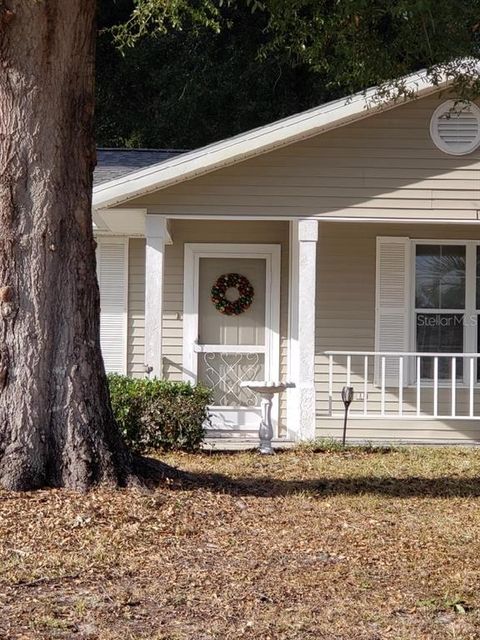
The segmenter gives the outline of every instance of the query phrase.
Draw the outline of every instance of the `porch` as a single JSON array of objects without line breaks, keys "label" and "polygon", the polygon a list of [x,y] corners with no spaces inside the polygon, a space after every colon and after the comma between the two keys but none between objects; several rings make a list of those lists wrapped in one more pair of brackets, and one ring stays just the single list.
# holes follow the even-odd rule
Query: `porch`
[{"label": "porch", "polygon": [[[480,243],[480,228],[473,224],[361,222],[255,220],[243,221],[181,220],[149,215],[147,229],[159,224],[164,237],[147,236],[145,254],[146,276],[145,299],[145,360],[155,374],[169,379],[199,381],[214,387],[217,401],[213,409],[214,427],[209,436],[217,440],[231,438],[254,442],[258,419],[258,400],[238,388],[243,379],[281,378],[295,381],[297,388],[284,394],[275,413],[277,442],[340,436],[343,417],[340,388],[353,385],[355,394],[350,414],[349,435],[352,440],[411,442],[475,442],[480,439],[480,406],[477,381],[478,362],[476,316],[477,247]],[[257,305],[263,297],[268,304],[254,325],[263,324],[269,337],[265,343],[256,329],[236,344],[199,337],[201,316],[209,327],[219,315],[211,305],[209,286],[199,283],[201,261],[219,256],[228,261],[232,255],[255,286]],[[263,283],[246,263],[266,258],[271,272]],[[417,295],[441,295],[448,301],[415,301]],[[431,330],[417,327],[425,319],[439,321]],[[268,262],[272,246],[278,249],[278,265]],[[158,327],[158,305],[162,306],[163,323]],[[210,280],[222,267],[218,262],[206,281]],[[162,272],[162,280],[148,275]]]},{"label": "porch", "polygon": [[[480,442],[480,403],[477,383],[480,268],[480,226],[472,223],[339,221],[331,219],[212,220],[205,218],[187,219],[143,212],[144,237],[99,237],[100,280],[103,299],[102,347],[108,368],[135,376],[153,375],[171,380],[199,381],[215,388],[213,438],[255,440],[259,416],[258,399],[239,388],[243,380],[268,378],[294,381],[296,388],[284,394],[275,410],[276,438],[283,442],[341,436],[343,412],[340,396],[342,386],[354,386],[355,394],[349,422],[349,438],[360,441],[445,442]],[[211,286],[220,274],[233,271],[246,275],[256,291],[254,305],[234,321],[226,320],[211,302]],[[128,289],[122,294],[120,282]]]},{"label": "porch", "polygon": [[350,409],[349,438],[356,441],[421,443],[477,443],[480,439],[480,414],[478,381],[480,234],[477,225],[454,222],[447,224],[414,223],[372,225],[348,224],[334,229],[328,225],[320,232],[317,301],[316,347],[317,435],[324,437],[340,437],[343,424],[343,406],[340,395],[342,386],[354,387],[354,399]]},{"label": "porch", "polygon": [[[145,243],[139,240],[130,245],[130,253],[135,246],[132,263],[145,265],[144,298],[145,302],[144,343],[141,329],[133,331],[130,343],[136,354],[137,370],[141,369],[142,346],[149,374],[168,379],[202,383],[212,388],[214,397],[207,443],[215,448],[220,442],[243,448],[258,442],[258,427],[260,416],[260,401],[256,395],[240,385],[248,379],[291,379],[295,374],[296,388],[281,396],[274,406],[273,416],[276,445],[282,446],[300,438],[299,429],[302,424],[306,439],[313,439],[315,434],[314,343],[314,300],[311,296],[311,286],[316,270],[315,248],[317,229],[317,221],[247,220],[168,219],[148,214]],[[212,286],[219,276],[234,272],[246,277],[254,290],[253,302],[250,307],[238,315],[228,316],[217,309],[211,299]],[[304,288],[300,291],[298,284],[300,256],[309,275],[303,278]],[[297,335],[301,329],[309,337],[301,352]],[[306,312],[309,305],[311,309],[310,315],[299,314],[299,306]],[[141,286],[141,272],[136,272],[137,286]],[[300,296],[309,297],[306,304],[300,303]],[[157,322],[160,308],[163,322]],[[300,395],[304,399],[301,413]],[[300,357],[305,365],[300,368]],[[293,374],[293,368],[302,373]],[[298,418],[291,418],[295,411]],[[301,384],[302,374],[306,382]]]}]

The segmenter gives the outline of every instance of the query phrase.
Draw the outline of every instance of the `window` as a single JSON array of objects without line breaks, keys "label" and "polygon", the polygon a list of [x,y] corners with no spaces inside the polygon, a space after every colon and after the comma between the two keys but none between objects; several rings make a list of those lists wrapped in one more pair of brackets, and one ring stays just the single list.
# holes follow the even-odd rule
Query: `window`
[{"label": "window", "polygon": [[[466,282],[467,264],[466,245],[440,244],[416,244],[415,263],[415,305],[416,351],[420,352],[449,353],[461,353],[465,351],[465,333],[473,328],[466,320],[467,298]],[[451,365],[449,359],[440,357],[438,361],[438,379],[447,379],[451,378]],[[421,378],[433,379],[434,358],[421,358]],[[480,268],[477,250],[477,308],[480,308]],[[459,359],[456,366],[456,376],[463,379],[463,361]]]},{"label": "window", "polygon": [[[451,383],[452,369],[451,358],[441,354],[467,354],[480,352],[480,240],[415,240],[402,236],[378,236],[376,258],[375,335],[375,352],[413,352],[438,354],[438,380]],[[456,375],[458,380],[469,385],[472,360],[459,356],[456,360]],[[434,380],[435,357],[424,356],[420,360],[420,377],[427,380]],[[408,386],[415,381],[417,368],[413,358],[407,358],[403,385]],[[386,370],[387,386],[396,386],[399,380],[399,371],[393,365]],[[375,366],[375,379],[379,382],[381,374],[378,357]],[[479,357],[476,378],[480,384],[480,361]]]}]

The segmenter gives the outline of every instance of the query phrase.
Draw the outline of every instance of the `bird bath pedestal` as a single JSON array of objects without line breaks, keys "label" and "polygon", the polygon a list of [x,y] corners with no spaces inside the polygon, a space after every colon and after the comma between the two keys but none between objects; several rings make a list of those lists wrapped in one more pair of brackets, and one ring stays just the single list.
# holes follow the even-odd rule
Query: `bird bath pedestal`
[{"label": "bird bath pedestal", "polygon": [[273,429],[271,414],[274,395],[282,392],[289,388],[295,387],[295,384],[290,382],[268,381],[246,381],[241,383],[241,386],[250,389],[261,396],[261,420],[259,428],[259,438],[260,442],[259,451],[262,454],[273,454],[274,451],[272,447]]}]

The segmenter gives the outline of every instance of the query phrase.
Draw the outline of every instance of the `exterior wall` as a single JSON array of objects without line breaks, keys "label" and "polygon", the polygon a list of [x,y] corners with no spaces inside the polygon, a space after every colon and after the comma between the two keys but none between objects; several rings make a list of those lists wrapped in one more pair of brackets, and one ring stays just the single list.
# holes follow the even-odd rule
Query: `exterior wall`
[{"label": "exterior wall", "polygon": [[450,156],[438,150],[430,139],[429,124],[433,110],[449,96],[437,94],[398,107],[355,123],[257,157],[236,165],[132,201],[127,205],[146,207],[151,211],[167,215],[276,216],[305,217],[322,215],[446,219],[476,219],[480,203],[480,150],[465,156]]},{"label": "exterior wall", "polygon": [[[323,351],[373,351],[375,347],[375,308],[376,236],[401,236],[416,239],[437,239],[480,240],[480,226],[460,225],[449,225],[321,223],[317,253],[316,359],[315,378],[317,393],[317,437],[327,437],[341,434],[341,420],[328,417],[328,360]],[[445,420],[427,421],[391,419],[353,419],[349,421],[349,432],[353,438],[368,440],[393,440],[398,439],[440,441],[480,440],[480,424],[474,421]],[[339,396],[341,388],[346,382],[345,358],[338,358],[335,364],[335,377],[338,381],[334,389],[334,409],[338,413],[344,410]],[[352,384],[357,391],[363,392],[363,360],[352,361]],[[404,388],[404,414],[413,413],[415,409],[415,389]],[[457,410],[468,416],[468,389],[457,388]],[[450,389],[439,389],[439,414],[449,414]],[[368,407],[379,411],[380,391],[371,383],[368,389]],[[398,408],[397,389],[389,389],[386,398],[386,411],[396,412]],[[432,389],[422,389],[422,404],[432,407]],[[362,409],[362,400],[355,400],[351,408],[354,412]],[[373,383],[373,359],[370,359],[370,379]],[[476,398],[475,407],[477,414],[480,408],[480,401]]]}]

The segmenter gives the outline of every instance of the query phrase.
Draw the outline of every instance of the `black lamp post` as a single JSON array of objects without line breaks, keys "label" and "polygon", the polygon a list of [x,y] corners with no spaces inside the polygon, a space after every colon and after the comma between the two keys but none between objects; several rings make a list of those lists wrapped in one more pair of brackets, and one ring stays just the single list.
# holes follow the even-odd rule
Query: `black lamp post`
[{"label": "black lamp post", "polygon": [[344,421],[343,433],[342,444],[345,448],[346,440],[347,421],[349,408],[353,400],[354,394],[354,388],[350,386],[343,386],[341,394],[342,400],[345,408]]}]

